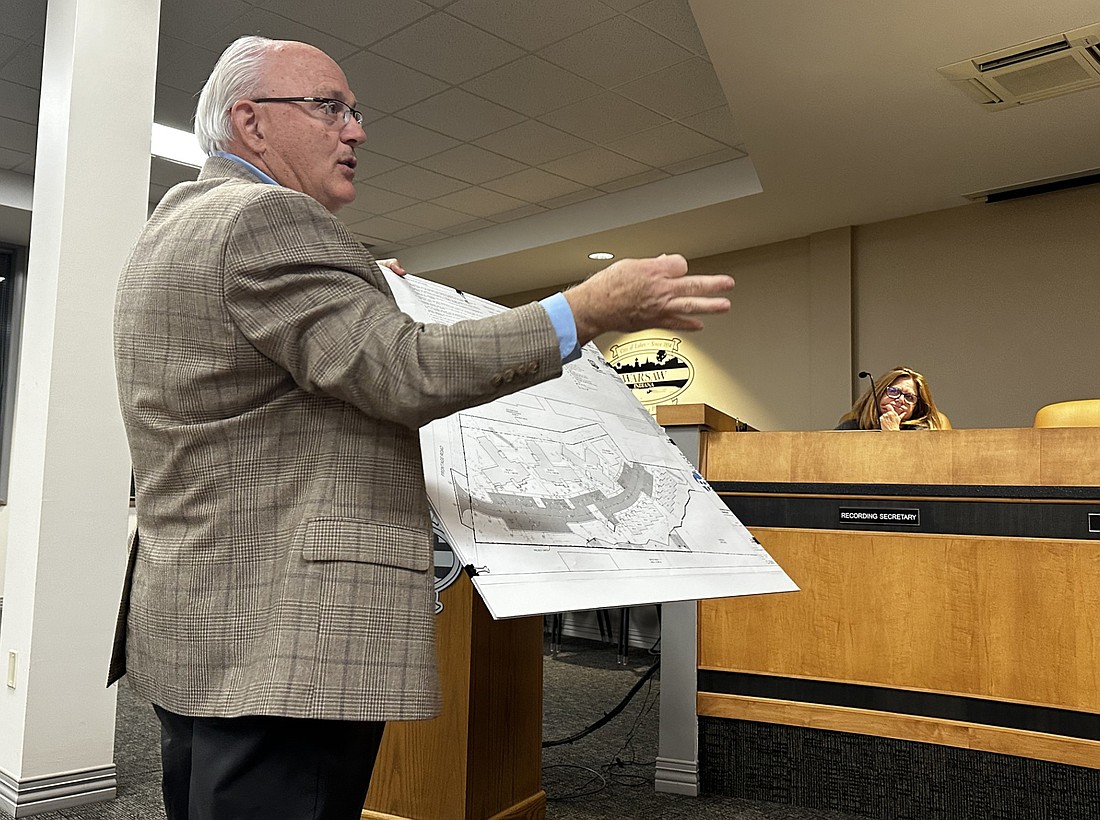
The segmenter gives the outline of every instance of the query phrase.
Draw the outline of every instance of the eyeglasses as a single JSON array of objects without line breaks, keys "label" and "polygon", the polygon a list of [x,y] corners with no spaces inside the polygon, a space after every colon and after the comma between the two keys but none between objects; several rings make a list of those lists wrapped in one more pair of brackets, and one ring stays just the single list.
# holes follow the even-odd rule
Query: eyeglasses
[{"label": "eyeglasses", "polygon": [[347,126],[353,117],[358,125],[362,126],[364,118],[362,113],[341,100],[324,97],[303,96],[299,97],[275,97],[252,99],[253,103],[316,103],[321,111],[335,121],[339,119],[342,120],[342,125]]},{"label": "eyeglasses", "polygon": [[888,386],[885,390],[886,396],[895,400],[900,398],[910,405],[915,405],[918,397],[912,393],[903,390],[894,386]]}]

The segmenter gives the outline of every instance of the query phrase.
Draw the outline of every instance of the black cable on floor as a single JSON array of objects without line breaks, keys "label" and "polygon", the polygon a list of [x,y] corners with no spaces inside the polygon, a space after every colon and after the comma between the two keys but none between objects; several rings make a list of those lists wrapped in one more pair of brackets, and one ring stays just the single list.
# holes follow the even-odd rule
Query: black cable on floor
[{"label": "black cable on floor", "polygon": [[648,680],[656,673],[660,665],[660,658],[659,656],[617,705],[594,723],[577,733],[565,738],[554,740],[542,741],[542,749],[575,742],[588,735],[605,725],[622,711]]}]

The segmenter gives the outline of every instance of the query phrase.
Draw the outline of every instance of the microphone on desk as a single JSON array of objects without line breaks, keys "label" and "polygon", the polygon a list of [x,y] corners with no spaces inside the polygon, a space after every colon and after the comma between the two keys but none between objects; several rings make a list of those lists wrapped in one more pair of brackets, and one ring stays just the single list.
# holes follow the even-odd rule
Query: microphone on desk
[{"label": "microphone on desk", "polygon": [[879,399],[873,378],[869,372],[860,370],[858,374],[858,378],[866,378],[870,383],[872,395],[874,399],[875,412],[876,422],[881,423],[881,409]]}]

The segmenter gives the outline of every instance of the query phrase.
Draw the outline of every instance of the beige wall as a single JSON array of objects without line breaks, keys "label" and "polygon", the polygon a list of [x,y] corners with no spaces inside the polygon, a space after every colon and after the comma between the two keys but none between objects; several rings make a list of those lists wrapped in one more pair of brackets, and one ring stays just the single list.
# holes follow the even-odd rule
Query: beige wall
[{"label": "beige wall", "polygon": [[[1094,314],[1100,304],[1100,186],[1091,187],[995,204],[978,204],[822,234],[690,261],[692,272],[728,272],[737,280],[730,314],[709,320],[704,332],[682,335],[682,348],[695,366],[696,382],[675,400],[681,403],[705,402],[764,430],[831,429],[863,387],[854,376],[861,368],[877,373],[901,363],[926,374],[937,402],[956,427],[1029,427],[1036,409],[1049,402],[1100,396],[1100,324]],[[649,332],[597,339],[606,356],[614,343],[663,334]],[[508,305],[542,296],[544,292],[513,295]]]},{"label": "beige wall", "polygon": [[[736,281],[730,314],[708,319],[704,330],[693,334],[642,333],[602,337],[596,341],[606,356],[614,344],[654,335],[680,335],[683,351],[695,366],[694,382],[676,401],[680,403],[707,403],[762,430],[830,428],[840,414],[835,408],[850,403],[847,373],[850,368],[850,275],[849,230],[842,230],[695,260],[690,267],[694,273],[729,273]],[[823,282],[830,290],[828,297],[813,298]],[[821,372],[832,374],[826,382],[820,379]]]},{"label": "beige wall", "polygon": [[1096,312],[1100,304],[1100,185],[995,204],[980,204],[860,227],[854,231],[854,284],[856,319],[856,361],[875,372],[905,362],[928,376],[938,404],[957,427],[1030,427],[1035,410],[1049,402],[1100,396],[1100,326]]}]

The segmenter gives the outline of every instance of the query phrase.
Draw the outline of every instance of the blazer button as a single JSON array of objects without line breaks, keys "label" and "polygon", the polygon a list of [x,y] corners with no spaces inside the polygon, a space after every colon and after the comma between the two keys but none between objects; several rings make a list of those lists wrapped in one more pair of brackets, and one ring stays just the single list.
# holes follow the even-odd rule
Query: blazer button
[{"label": "blazer button", "polygon": [[534,373],[539,370],[539,363],[537,360],[529,363],[528,368],[529,368],[529,372]]},{"label": "blazer button", "polygon": [[504,377],[500,374],[496,374],[489,379],[494,387],[500,387],[504,382]]},{"label": "blazer button", "polygon": [[505,370],[503,374],[503,378],[505,382],[511,382],[515,379],[516,375],[516,371],[510,368]]}]

